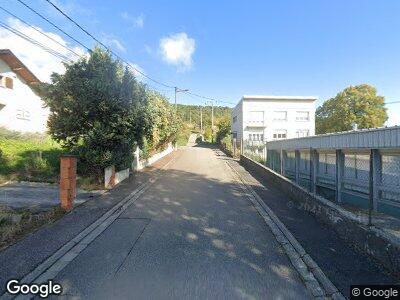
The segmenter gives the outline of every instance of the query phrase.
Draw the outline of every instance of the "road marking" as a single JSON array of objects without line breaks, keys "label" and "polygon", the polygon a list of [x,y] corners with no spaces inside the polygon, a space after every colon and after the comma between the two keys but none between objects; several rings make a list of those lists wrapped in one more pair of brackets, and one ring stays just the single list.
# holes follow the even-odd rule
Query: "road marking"
[{"label": "road marking", "polygon": [[280,244],[289,258],[292,264],[299,274],[304,283],[311,293],[316,298],[323,298],[328,297],[332,299],[345,299],[338,289],[333,284],[313,259],[309,256],[301,245],[286,227],[246,181],[228,161],[224,161],[232,172],[232,176],[243,192],[253,204],[257,211],[271,230],[279,244]]},{"label": "road marking", "polygon": [[[142,184],[122,200],[115,205],[101,217],[63,246],[57,251],[23,278],[20,282],[28,284],[33,283],[42,283],[55,278],[59,272],[63,269],[76,257],[98,236],[107,228],[132,204],[146,191],[161,177],[160,171],[165,169],[177,158],[174,157],[160,168],[153,177],[149,178],[148,181]],[[16,297],[6,292],[0,297],[0,300],[7,299],[32,299],[35,295],[20,295]]]}]

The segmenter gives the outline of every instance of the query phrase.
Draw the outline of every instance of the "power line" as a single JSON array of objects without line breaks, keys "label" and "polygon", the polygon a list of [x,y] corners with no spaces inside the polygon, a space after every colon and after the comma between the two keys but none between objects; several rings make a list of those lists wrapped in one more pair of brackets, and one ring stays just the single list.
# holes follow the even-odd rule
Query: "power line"
[{"label": "power line", "polygon": [[[107,49],[118,58],[134,69],[135,71],[139,73],[143,76],[152,81],[167,88],[176,89],[176,87],[159,81],[147,75],[130,64],[104,44],[92,34],[89,32],[74,20],[68,15],[60,8],[54,3],[50,0],[44,0],[47,2],[52,6],[60,13],[74,24],[85,33],[90,37],[101,45],[106,49]],[[236,103],[233,103],[225,101],[218,100],[211,98],[199,95],[188,91],[183,91],[194,96],[201,98],[220,102],[234,105]]]},{"label": "power line", "polygon": [[29,37],[20,31],[0,21],[0,26],[13,33],[23,39],[39,47],[54,56],[62,60],[63,61],[71,61],[70,59],[61,53],[57,51],[47,47],[36,40],[32,38]]},{"label": "power line", "polygon": [[70,35],[62,29],[47,18],[38,12],[27,4],[21,0],[16,0],[19,2],[34,13],[61,32],[77,43],[83,47],[90,53],[92,50],[76,39]]},{"label": "power line", "polygon": [[[84,28],[69,16],[53,2],[49,0],[46,0],[49,4],[70,21],[74,24],[81,30],[90,37],[123,62],[138,73],[149,80],[155,83],[170,89],[175,89],[176,87],[169,84],[164,83],[149,76],[128,62],[116,53],[110,48],[108,47],[92,34]],[[22,0],[16,0],[40,17],[67,36],[83,47],[91,53],[91,49],[90,49],[82,43],[80,42],[60,28],[55,24],[31,7]],[[194,96],[200,98],[234,105],[235,103],[225,101],[217,100],[213,98],[207,97],[187,91],[186,93],[189,93]]]},{"label": "power line", "polygon": [[400,103],[400,101],[395,101],[391,102],[387,102],[383,104],[385,105],[390,104],[396,104]]},{"label": "power line", "polygon": [[184,92],[193,96],[207,100],[212,100],[210,101],[225,103],[235,105],[235,103],[219,100],[218,100],[214,98],[208,97],[193,93],[193,92],[188,91]]},{"label": "power line", "polygon": [[126,61],[103,43],[79,24],[69,16],[55,4],[51,1],[50,0],[46,0],[46,2],[47,2],[55,8],[60,13],[74,24],[86,34],[106,49],[110,51],[115,56],[119,59],[124,62],[137,72],[148,79],[158,84],[168,88],[176,88],[172,86],[161,82],[157,80],[150,77],[140,70],[136,68],[128,62]]},{"label": "power line", "polygon": [[82,56],[77,53],[50,36],[38,29],[34,26],[25,21],[14,14],[3,7],[1,5],[0,8],[2,10],[11,16],[15,18],[21,22],[25,24],[37,32],[51,40],[60,46],[64,48],[75,55],[82,58]]}]

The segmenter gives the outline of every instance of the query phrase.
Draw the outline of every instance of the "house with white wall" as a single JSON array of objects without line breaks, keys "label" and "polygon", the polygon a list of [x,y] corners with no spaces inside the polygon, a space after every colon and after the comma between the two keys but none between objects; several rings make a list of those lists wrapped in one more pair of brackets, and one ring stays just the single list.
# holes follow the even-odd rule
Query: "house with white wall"
[{"label": "house with white wall", "polygon": [[272,96],[255,95],[251,96],[243,96],[232,112],[232,134],[234,138],[246,140],[262,142],[283,139],[310,136],[315,135],[315,103],[318,97],[308,96]]},{"label": "house with white wall", "polygon": [[47,121],[49,113],[48,108],[44,108],[44,103],[40,97],[35,93],[34,88],[36,85],[40,84],[40,80],[8,49],[0,49],[0,126],[10,130],[22,132],[35,132],[44,133],[47,128]]}]

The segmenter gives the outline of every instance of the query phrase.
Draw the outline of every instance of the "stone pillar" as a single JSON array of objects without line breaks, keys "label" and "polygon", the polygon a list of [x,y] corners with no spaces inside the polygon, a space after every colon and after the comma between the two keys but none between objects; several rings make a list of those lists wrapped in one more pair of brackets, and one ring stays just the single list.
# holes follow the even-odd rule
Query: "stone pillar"
[{"label": "stone pillar", "polygon": [[137,146],[135,151],[134,154],[134,158],[132,162],[132,170],[135,171],[139,170],[140,166],[140,151],[138,146]]},{"label": "stone pillar", "polygon": [[63,155],[60,159],[60,200],[62,209],[68,211],[72,210],[73,206],[74,199],[76,198],[76,181],[77,157],[72,155]]}]

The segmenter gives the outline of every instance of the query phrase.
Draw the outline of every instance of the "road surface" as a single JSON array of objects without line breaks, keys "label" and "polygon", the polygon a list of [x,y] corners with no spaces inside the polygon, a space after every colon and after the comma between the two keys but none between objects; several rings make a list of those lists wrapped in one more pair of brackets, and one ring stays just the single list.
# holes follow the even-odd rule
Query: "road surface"
[{"label": "road surface", "polygon": [[65,298],[106,299],[112,298],[127,299],[311,299],[310,294],[267,226],[233,179],[231,171],[226,165],[226,157],[218,157],[213,149],[202,147],[187,147],[179,151],[175,159],[149,189],[120,215],[110,226],[57,275],[54,281],[63,284]]}]

